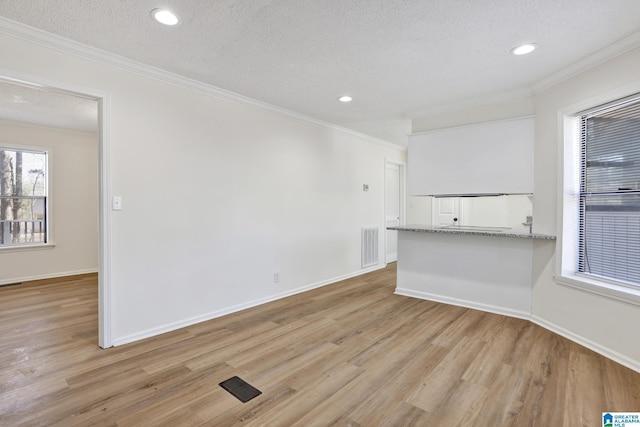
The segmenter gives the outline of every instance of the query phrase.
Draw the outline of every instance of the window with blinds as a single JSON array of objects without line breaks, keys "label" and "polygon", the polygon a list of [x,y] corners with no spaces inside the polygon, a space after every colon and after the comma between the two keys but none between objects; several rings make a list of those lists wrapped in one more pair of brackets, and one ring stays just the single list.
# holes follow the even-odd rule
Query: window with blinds
[{"label": "window with blinds", "polygon": [[578,271],[640,288],[640,94],[632,97],[593,110],[581,116],[580,210]]}]

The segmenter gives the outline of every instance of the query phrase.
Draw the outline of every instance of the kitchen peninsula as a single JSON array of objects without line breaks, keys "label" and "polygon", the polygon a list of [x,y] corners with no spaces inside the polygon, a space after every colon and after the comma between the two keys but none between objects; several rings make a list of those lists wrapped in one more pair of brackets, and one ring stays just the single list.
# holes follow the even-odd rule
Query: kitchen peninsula
[{"label": "kitchen peninsula", "polygon": [[518,233],[506,228],[494,227],[407,225],[387,228],[398,231],[397,294],[462,306],[523,318],[530,318],[533,276],[532,255],[537,245],[555,244],[555,236],[532,233]]}]

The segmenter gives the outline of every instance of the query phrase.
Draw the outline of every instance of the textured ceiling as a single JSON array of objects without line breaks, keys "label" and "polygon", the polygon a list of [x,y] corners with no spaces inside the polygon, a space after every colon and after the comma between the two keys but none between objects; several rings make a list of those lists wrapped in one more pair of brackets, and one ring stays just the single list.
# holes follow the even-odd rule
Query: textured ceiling
[{"label": "textured ceiling", "polygon": [[0,118],[17,121],[60,128],[92,132],[96,132],[98,127],[97,101],[63,93],[0,80]]},{"label": "textured ceiling", "polygon": [[[0,16],[249,97],[388,140],[402,143],[410,129],[408,118],[453,106],[519,96],[529,93],[533,84],[640,30],[640,0],[254,0],[248,1],[206,0],[1,0]],[[161,26],[151,19],[150,11],[158,7],[169,7],[182,19],[175,27]],[[536,42],[540,48],[529,56],[515,57],[508,51],[521,42]],[[351,104],[340,104],[336,100],[341,94],[349,94],[355,98]]]}]

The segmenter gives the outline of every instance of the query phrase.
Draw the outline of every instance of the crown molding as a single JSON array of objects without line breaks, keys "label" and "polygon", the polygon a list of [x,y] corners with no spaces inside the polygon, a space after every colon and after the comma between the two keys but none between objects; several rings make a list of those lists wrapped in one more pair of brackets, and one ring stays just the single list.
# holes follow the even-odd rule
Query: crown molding
[{"label": "crown molding", "polygon": [[[460,129],[477,127],[482,126],[493,123],[493,124],[526,119],[535,119],[536,115],[521,115],[523,116],[518,116],[485,121],[479,122],[474,122],[466,124],[460,125],[455,125],[431,129],[423,131],[419,131],[409,134],[408,137],[412,137],[422,135],[431,134],[435,134],[448,131],[455,129]],[[449,197],[460,196],[459,194],[457,195],[450,195],[438,196],[441,197]],[[527,195],[530,193],[526,193]]]},{"label": "crown molding", "polygon": [[267,111],[305,123],[331,129],[335,131],[357,137],[400,151],[406,151],[406,147],[309,116],[245,96],[155,67],[148,65],[96,48],[2,17],[0,17],[0,33],[12,37],[105,65],[116,68],[179,87],[249,107]]},{"label": "crown molding", "polygon": [[409,112],[403,114],[404,117],[411,119],[423,118],[445,113],[481,107],[497,103],[511,101],[529,97],[533,95],[533,92],[528,88],[522,88],[493,95],[480,97],[442,105],[437,107]]},{"label": "crown molding", "polygon": [[639,31],[616,42],[556,72],[534,83],[531,87],[534,93],[538,93],[586,71],[623,54],[640,47],[640,31]]},{"label": "crown molding", "polygon": [[529,97],[558,84],[612,59],[640,47],[640,31],[639,31],[608,46],[595,53],[588,56],[534,83],[528,88],[524,88],[489,96],[465,100],[455,103],[451,103],[428,109],[408,112],[403,115],[410,119],[417,119],[457,111],[481,107],[497,103]]}]

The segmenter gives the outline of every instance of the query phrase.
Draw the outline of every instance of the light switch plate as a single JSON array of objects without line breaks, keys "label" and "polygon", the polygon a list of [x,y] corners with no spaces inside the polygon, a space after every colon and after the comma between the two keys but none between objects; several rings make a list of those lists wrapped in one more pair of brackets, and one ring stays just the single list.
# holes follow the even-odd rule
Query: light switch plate
[{"label": "light switch plate", "polygon": [[122,197],[120,196],[113,196],[112,201],[112,210],[117,211],[122,210]]}]

